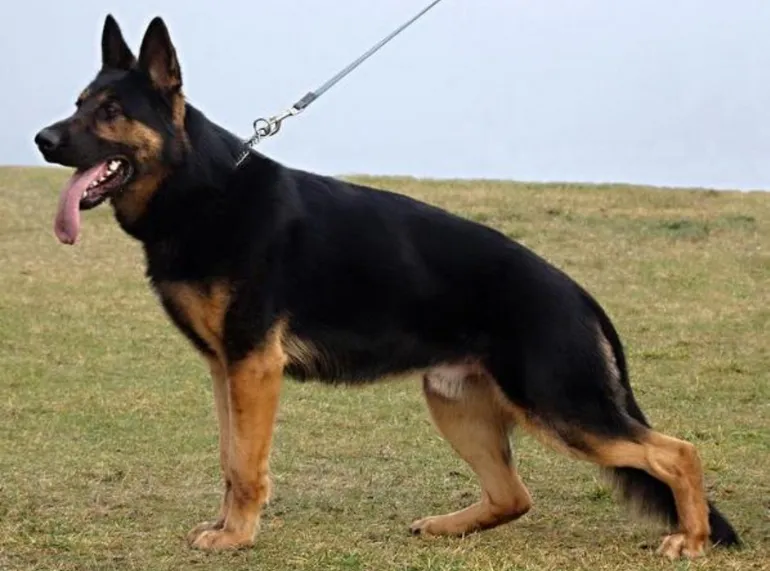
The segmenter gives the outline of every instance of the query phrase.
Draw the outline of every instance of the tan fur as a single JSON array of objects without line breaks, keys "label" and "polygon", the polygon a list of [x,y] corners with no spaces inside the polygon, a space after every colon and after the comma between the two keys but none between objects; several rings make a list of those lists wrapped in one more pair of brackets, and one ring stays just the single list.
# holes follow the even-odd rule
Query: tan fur
[{"label": "tan fur", "polygon": [[222,364],[226,362],[223,345],[223,334],[224,318],[230,299],[230,289],[229,284],[222,282],[212,285],[208,292],[191,284],[180,282],[161,282],[156,286],[160,296],[173,305],[182,316],[186,322],[217,356]]},{"label": "tan fur", "polygon": [[167,175],[169,169],[162,163],[163,140],[162,135],[142,122],[118,116],[113,121],[96,123],[95,132],[102,139],[127,145],[133,150],[133,159],[138,170],[135,179],[112,196],[112,203],[120,220],[126,223],[132,223],[142,216],[150,199]]},{"label": "tan fur", "polygon": [[506,399],[498,387],[493,387],[499,405],[512,420],[546,445],[568,455],[593,462],[604,467],[630,467],[643,470],[667,484],[673,491],[680,522],[680,531],[667,537],[657,551],[671,558],[683,556],[691,558],[703,555],[710,532],[701,463],[695,447],[690,443],[667,436],[639,425],[639,437],[635,440],[605,439],[586,433],[573,433],[582,445],[577,448],[566,443],[560,438],[554,427],[546,426]]},{"label": "tan fur", "polygon": [[709,534],[708,509],[705,497],[702,468],[697,452],[692,444],[640,427],[641,434],[639,440],[603,439],[591,434],[581,434],[580,438],[583,448],[574,448],[561,441],[556,432],[529,418],[521,409],[510,404],[504,404],[504,409],[524,428],[538,439],[553,448],[572,456],[595,463],[603,467],[631,467],[645,471],[668,485],[673,491],[681,528],[680,532],[668,536],[660,547],[659,552],[671,558],[677,558],[683,555],[692,558],[703,555]]},{"label": "tan fur", "polygon": [[507,399],[496,385],[493,390],[498,405],[511,420],[548,446],[568,455],[595,463],[604,467],[629,467],[643,470],[668,485],[673,491],[680,522],[680,531],[666,537],[657,552],[672,558],[684,557],[693,558],[703,555],[710,531],[701,463],[695,447],[690,443],[670,437],[638,425],[639,435],[636,440],[605,439],[586,433],[571,432],[581,445],[579,449],[563,441],[557,432],[556,427],[546,426]]},{"label": "tan fur", "polygon": [[491,390],[495,399],[496,405],[510,422],[518,428],[525,430],[528,434],[544,445],[557,452],[570,456],[576,457],[576,451],[559,438],[554,426],[548,426],[522,408],[514,404],[507,398],[499,387],[495,383]]},{"label": "tan fur", "polygon": [[182,93],[178,92],[172,97],[172,122],[176,128],[179,142],[184,147],[188,149],[190,145],[189,138],[185,129],[186,107],[185,99]]},{"label": "tan fur", "polygon": [[224,522],[220,528],[195,528],[200,533],[190,538],[193,546],[203,549],[220,549],[252,545],[258,525],[261,508],[268,499],[270,491],[270,484],[268,472],[269,456],[278,405],[282,375],[287,359],[283,349],[283,338],[286,323],[280,322],[271,330],[262,346],[237,362],[229,364],[227,368],[229,419],[229,440],[226,453],[227,470],[226,477],[231,483]]},{"label": "tan fur", "polygon": [[291,334],[284,334],[282,342],[284,351],[290,364],[301,368],[311,374],[316,374],[318,370],[318,362],[326,362],[326,356],[311,342],[300,338]]},{"label": "tan fur", "polygon": [[185,99],[181,93],[177,93],[173,98],[172,103],[172,120],[176,128],[184,132],[185,118]]},{"label": "tan fur", "polygon": [[217,357],[206,357],[212,375],[212,386],[219,432],[220,465],[224,480],[225,488],[219,514],[215,520],[203,522],[191,530],[188,534],[188,541],[192,542],[205,531],[223,529],[232,499],[232,486],[229,477],[230,420],[227,371],[225,366]]},{"label": "tan fur", "polygon": [[613,350],[611,345],[599,327],[597,325],[597,337],[600,350],[608,367],[610,373],[610,377],[614,385],[618,386],[620,382],[620,370]]},{"label": "tan fur", "polygon": [[466,380],[479,375],[483,374],[481,367],[476,362],[465,362],[467,363],[447,364],[439,365],[432,368],[427,371],[424,376],[424,381],[431,392],[439,395],[451,400],[461,400],[463,396]]},{"label": "tan fur", "polygon": [[99,121],[95,127],[95,133],[100,137],[106,140],[127,145],[133,149],[136,161],[143,166],[153,163],[159,163],[163,147],[163,139],[162,135],[142,122],[123,116],[119,116],[110,121]]},{"label": "tan fur", "polygon": [[613,348],[598,324],[596,325],[598,346],[600,351],[604,359],[608,373],[608,382],[615,401],[620,409],[626,409],[627,389],[621,384],[621,373]]},{"label": "tan fur", "polygon": [[658,551],[669,557],[677,558],[683,555],[691,558],[703,555],[710,531],[701,462],[695,447],[690,443],[647,429],[639,442],[616,440],[600,440],[595,437],[586,439],[590,443],[591,452],[587,454],[589,459],[603,466],[614,467],[618,466],[638,468],[645,471],[668,485],[673,492],[680,523],[680,531],[666,538]]},{"label": "tan fur", "polygon": [[285,321],[278,322],[269,333],[261,346],[237,362],[228,361],[224,352],[223,331],[224,319],[230,299],[230,289],[227,283],[218,283],[206,289],[192,284],[176,282],[162,282],[157,285],[157,290],[167,303],[171,304],[185,322],[206,344],[215,355],[205,357],[210,365],[220,438],[220,460],[225,482],[225,491],[219,516],[216,520],[198,525],[188,535],[188,540],[196,547],[203,549],[219,549],[252,544],[258,523],[259,513],[269,494],[268,460],[277,408],[279,390],[286,358],[283,348]]},{"label": "tan fur", "polygon": [[222,282],[205,289],[196,285],[182,282],[161,282],[156,285],[157,292],[165,301],[173,306],[183,320],[206,344],[215,355],[206,357],[211,372],[216,412],[219,427],[220,463],[225,482],[225,489],[219,515],[215,520],[203,523],[195,527],[188,535],[188,540],[193,544],[201,537],[212,532],[224,529],[233,499],[231,464],[230,460],[233,447],[231,435],[233,430],[231,410],[231,380],[224,351],[223,338],[224,319],[230,299],[230,289],[228,283]]},{"label": "tan fur", "polygon": [[[468,508],[445,515],[428,517],[414,522],[411,529],[415,533],[434,535],[461,535],[493,527],[520,517],[531,508],[531,498],[520,478],[512,461],[508,435],[511,426],[510,419],[500,408],[492,387],[493,381],[483,374],[469,375],[462,382],[462,393],[451,399],[434,390],[436,386],[426,374],[424,381],[424,392],[433,421],[458,454],[470,465],[479,478],[482,488],[482,499]],[[440,391],[447,387],[439,383]]]},{"label": "tan fur", "polygon": [[167,52],[161,44],[151,38],[149,43],[145,43],[148,37],[145,37],[140,54],[140,64],[148,74],[155,87],[164,92],[171,93],[177,90],[181,87],[181,73],[177,56],[173,47]]},{"label": "tan fur", "polygon": [[154,173],[144,175],[123,188],[111,197],[111,202],[116,212],[118,219],[125,223],[131,224],[140,218],[146,210],[149,201],[160,185],[167,174],[165,170],[161,170]]}]

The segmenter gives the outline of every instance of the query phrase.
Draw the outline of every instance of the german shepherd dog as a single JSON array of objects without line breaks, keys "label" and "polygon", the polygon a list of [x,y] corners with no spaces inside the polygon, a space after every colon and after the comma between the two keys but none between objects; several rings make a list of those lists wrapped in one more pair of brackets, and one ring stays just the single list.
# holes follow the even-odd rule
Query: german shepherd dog
[{"label": "german shepherd dog", "polygon": [[478,476],[482,491],[479,502],[457,512],[424,518],[410,524],[415,535],[462,535],[516,520],[533,505],[512,460],[508,433],[517,426],[564,452],[599,465],[625,499],[664,519],[671,529],[658,550],[670,558],[701,556],[709,544],[734,545],[740,541],[729,523],[706,498],[701,462],[693,444],[653,431],[634,398],[619,336],[601,306],[578,284],[531,251],[494,230],[401,195],[288,168],[254,151],[235,169],[243,143],[184,100],[179,62],[164,22],[158,17],[149,24],[136,59],[113,18],[107,15],[102,34],[102,69],[78,98],[73,115],[41,130],[34,138],[45,160],[76,169],[62,191],[54,226],[57,239],[71,245],[79,238],[80,212],[110,201],[120,227],[143,244],[149,281],[170,318],[210,366],[218,423],[224,495],[218,518],[195,527],[187,538],[196,549],[223,549],[252,545],[270,488],[268,463],[282,377],[365,384],[389,376],[419,373],[430,414],[439,431]]}]

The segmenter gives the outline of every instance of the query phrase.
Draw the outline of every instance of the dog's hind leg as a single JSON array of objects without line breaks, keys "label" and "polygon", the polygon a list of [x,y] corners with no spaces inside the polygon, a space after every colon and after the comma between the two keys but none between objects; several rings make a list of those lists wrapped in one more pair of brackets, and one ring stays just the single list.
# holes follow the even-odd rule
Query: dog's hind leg
[{"label": "dog's hind leg", "polygon": [[[704,553],[711,532],[710,520],[722,525],[724,533],[730,526],[707,502],[700,459],[693,444],[661,434],[651,429],[634,398],[619,351],[611,347],[600,330],[594,339],[587,335],[577,336],[555,350],[528,351],[524,356],[502,349],[492,352],[488,370],[501,389],[500,406],[514,418],[515,423],[558,450],[599,465],[611,475],[623,498],[641,505],[645,511],[664,518],[675,528],[664,540],[658,552],[671,558],[695,558]],[[529,371],[529,375],[521,376],[521,370]]]},{"label": "dog's hind leg", "polygon": [[681,557],[694,558],[703,555],[710,534],[709,519],[709,507],[706,500],[701,462],[695,447],[690,443],[644,428],[636,441],[617,439],[585,437],[586,447],[584,454],[588,459],[604,467],[615,468],[623,467],[641,470],[669,486],[673,495],[679,522],[678,529],[664,539],[657,552],[672,559]]},{"label": "dog's hind leg", "polygon": [[[704,555],[710,531],[709,520],[709,507],[706,500],[701,463],[697,451],[691,443],[661,434],[631,420],[629,423],[636,433],[632,435],[600,435],[579,426],[562,425],[561,433],[570,435],[568,439],[541,424],[535,416],[519,423],[541,440],[557,449],[611,470],[610,475],[622,474],[627,479],[632,475],[633,487],[620,488],[627,499],[637,501],[642,509],[657,507],[671,495],[678,522],[677,530],[665,537],[657,552],[672,559],[681,557],[694,558]],[[520,411],[517,416],[526,414]]]},{"label": "dog's hind leg", "polygon": [[219,430],[220,465],[224,481],[225,488],[219,514],[215,520],[204,522],[198,525],[187,534],[188,543],[193,543],[202,532],[223,527],[228,511],[231,498],[232,484],[229,478],[228,463],[230,423],[227,373],[226,368],[219,357],[207,356],[206,359],[210,368],[212,380],[212,387]]},{"label": "dog's hind leg", "polygon": [[465,509],[444,515],[428,517],[414,522],[411,526],[412,533],[431,535],[460,535],[494,527],[518,518],[531,508],[531,497],[518,475],[512,460],[509,440],[510,420],[500,408],[491,380],[483,374],[470,372],[463,366],[438,368],[426,374],[423,381],[424,394],[435,425],[461,458],[467,462],[479,478],[482,489],[481,500]]}]

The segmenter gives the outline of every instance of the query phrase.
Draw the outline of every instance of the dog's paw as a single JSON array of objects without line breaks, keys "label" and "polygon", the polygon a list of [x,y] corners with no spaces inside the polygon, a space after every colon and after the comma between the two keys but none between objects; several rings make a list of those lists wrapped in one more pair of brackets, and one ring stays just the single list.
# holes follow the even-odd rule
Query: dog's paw
[{"label": "dog's paw", "polygon": [[225,529],[203,529],[191,542],[191,546],[196,549],[209,551],[246,548],[253,545],[254,541],[252,536]]},{"label": "dog's paw", "polygon": [[201,534],[206,531],[223,529],[224,521],[222,520],[216,520],[212,521],[206,521],[199,524],[189,531],[186,537],[188,544],[192,545]]},{"label": "dog's paw", "polygon": [[462,535],[468,531],[467,526],[459,525],[455,518],[449,515],[432,516],[414,521],[410,526],[410,530],[411,534],[425,537],[434,536],[457,536]]},{"label": "dog's paw", "polygon": [[[423,529],[425,526],[425,522],[428,518],[417,520],[410,525],[409,530],[412,535],[423,535]],[[428,532],[425,532],[425,535],[428,535]]]},{"label": "dog's paw", "polygon": [[705,552],[706,539],[690,537],[683,533],[675,533],[670,535],[665,536],[661,544],[658,548],[656,552],[672,560],[681,558],[694,559],[703,556]]}]

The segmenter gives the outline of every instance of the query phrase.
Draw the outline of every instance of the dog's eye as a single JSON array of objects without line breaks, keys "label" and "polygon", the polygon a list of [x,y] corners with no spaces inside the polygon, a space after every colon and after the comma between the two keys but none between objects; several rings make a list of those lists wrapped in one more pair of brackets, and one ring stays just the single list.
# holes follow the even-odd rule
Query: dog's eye
[{"label": "dog's eye", "polygon": [[115,101],[109,100],[111,101],[107,101],[99,107],[98,112],[99,118],[103,120],[110,121],[118,117],[121,113],[121,109],[119,104]]}]

